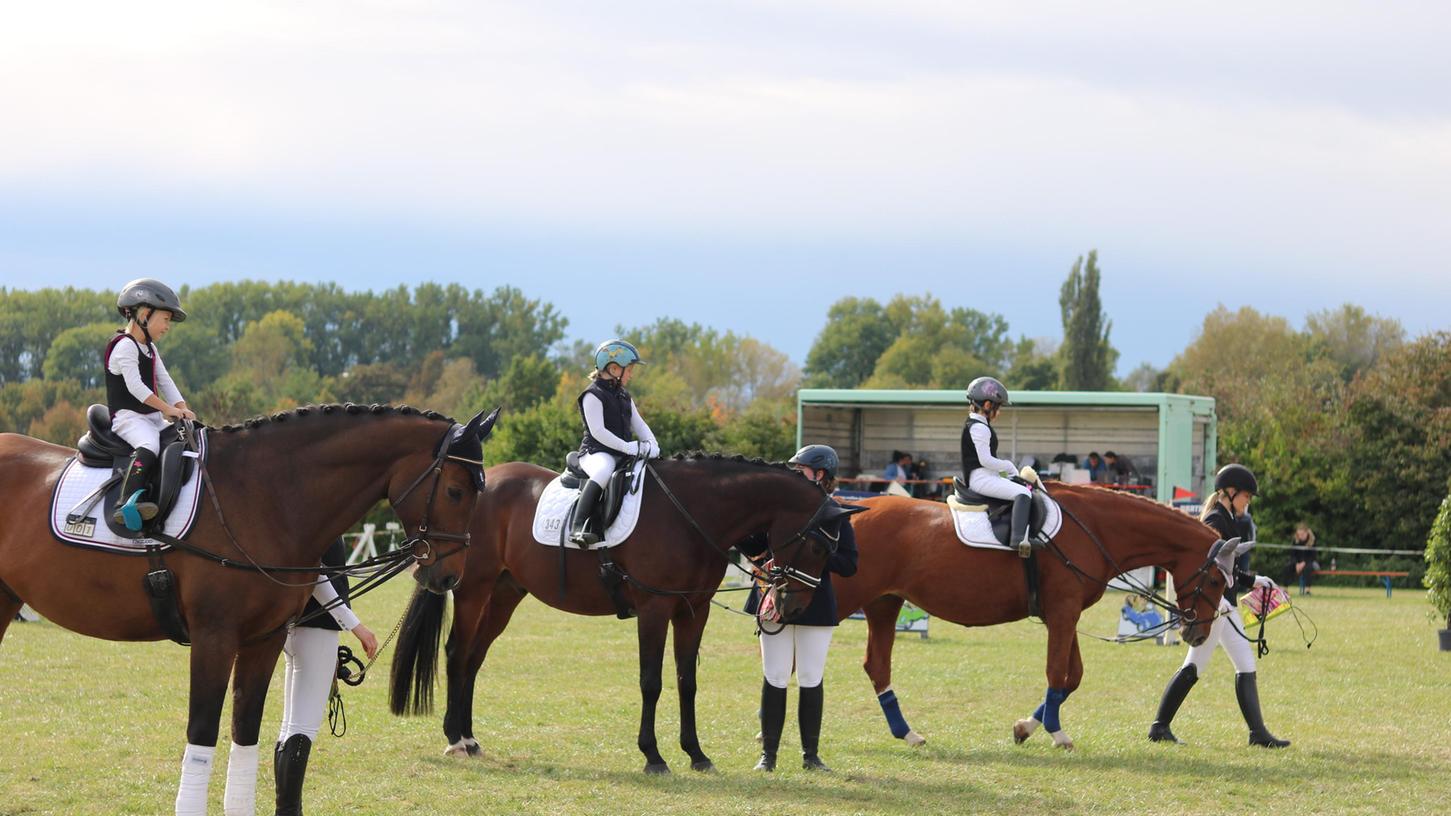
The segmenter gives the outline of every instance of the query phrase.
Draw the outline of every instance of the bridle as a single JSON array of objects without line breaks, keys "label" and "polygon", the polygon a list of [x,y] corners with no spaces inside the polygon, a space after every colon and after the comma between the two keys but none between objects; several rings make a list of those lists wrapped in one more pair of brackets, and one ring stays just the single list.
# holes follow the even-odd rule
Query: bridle
[{"label": "bridle", "polygon": [[[455,461],[470,467],[478,467],[482,473],[483,461],[452,454],[450,440],[457,431],[457,425],[447,431],[440,443],[438,453],[428,467],[405,488],[397,499],[388,498],[393,507],[398,508],[429,475],[433,476],[422,518],[416,529],[416,534],[403,542],[399,549],[408,549],[415,560],[421,561],[433,554],[433,544],[435,540],[460,542],[460,546],[449,552],[438,556],[439,560],[462,551],[471,544],[471,533],[466,529],[462,532],[440,532],[430,530],[430,521],[444,465],[449,461]],[[482,474],[478,481],[478,488],[482,491]]]}]

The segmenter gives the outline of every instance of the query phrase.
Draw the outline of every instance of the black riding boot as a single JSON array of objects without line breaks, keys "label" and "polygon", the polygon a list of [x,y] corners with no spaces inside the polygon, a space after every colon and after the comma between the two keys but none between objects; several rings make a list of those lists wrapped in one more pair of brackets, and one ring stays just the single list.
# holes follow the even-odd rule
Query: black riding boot
[{"label": "black riding boot", "polygon": [[603,539],[603,531],[598,529],[598,522],[596,514],[596,508],[603,492],[602,488],[592,480],[587,480],[575,505],[570,524],[571,534],[569,540],[587,549]]},{"label": "black riding boot", "polygon": [[1183,667],[1173,676],[1163,692],[1155,720],[1151,725],[1148,736],[1151,741],[1167,741],[1177,743],[1182,742],[1170,731],[1170,724],[1185,698],[1197,681],[1197,667],[1192,663]]},{"label": "black riding boot", "polygon": [[[113,522],[133,530],[140,530],[143,524],[155,518],[158,513],[154,484],[158,467],[157,455],[146,448],[137,448],[134,453],[123,477],[119,493],[118,505],[113,514]],[[126,508],[132,496],[140,491],[134,506],[135,516],[128,522]],[[139,516],[139,523],[134,525],[129,522],[136,522]]]},{"label": "black riding boot", "polygon": [[276,807],[275,816],[302,816],[302,791],[312,742],[305,734],[295,734],[283,742],[277,743],[274,756],[274,766],[276,790]]},{"label": "black riding boot", "polygon": [[755,770],[771,772],[775,770],[776,760],[786,715],[787,689],[774,687],[767,681],[763,680],[761,707],[762,753]]},{"label": "black riding boot", "polygon": [[1289,740],[1279,739],[1269,732],[1263,721],[1257,688],[1257,677],[1255,672],[1236,673],[1235,685],[1236,695],[1242,714],[1249,729],[1249,745],[1271,748],[1280,748],[1287,747],[1291,744]]},{"label": "black riding boot", "polygon": [[1031,510],[1032,497],[1028,495],[1014,496],[1011,514],[1011,529],[1009,542],[1011,546],[1017,548],[1020,556],[1027,558],[1030,554],[1030,546],[1027,541]]},{"label": "black riding boot", "polygon": [[824,703],[824,684],[809,688],[799,688],[798,718],[800,730],[804,770],[828,771],[832,770],[823,763],[818,754],[819,741],[822,723]]}]

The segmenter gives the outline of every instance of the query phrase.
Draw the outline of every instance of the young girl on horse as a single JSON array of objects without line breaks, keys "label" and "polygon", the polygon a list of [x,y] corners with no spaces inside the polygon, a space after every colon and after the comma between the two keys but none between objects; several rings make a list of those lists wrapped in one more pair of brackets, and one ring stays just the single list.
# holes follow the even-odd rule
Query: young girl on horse
[{"label": "young girl on horse", "polygon": [[[829,557],[820,585],[816,587],[809,606],[791,622],[774,632],[759,632],[764,677],[761,704],[762,753],[755,770],[774,771],[785,718],[787,686],[794,667],[797,678],[799,699],[798,714],[804,768],[808,770],[829,770],[818,754],[824,703],[823,675],[828,649],[838,619],[836,601],[830,578],[831,572],[846,577],[857,573],[858,552],[849,516],[839,521],[835,552]],[[834,492],[839,461],[834,449],[825,445],[809,445],[799,450],[787,463],[808,479],[820,485],[828,495]],[[742,540],[736,548],[755,562],[765,557],[769,543],[762,534]],[[756,614],[762,602],[759,586],[753,586],[745,611]]]},{"label": "young girl on horse", "polygon": [[970,490],[985,496],[1012,501],[1010,543],[1026,554],[1031,505],[1031,491],[1025,484],[1011,479],[1017,476],[1017,469],[1013,462],[997,457],[998,439],[990,424],[1003,406],[1010,404],[1008,392],[1001,382],[992,377],[979,377],[969,384],[966,396],[973,409],[964,425],[961,443],[961,451],[964,473]]},{"label": "young girl on horse", "polygon": [[[1246,552],[1235,562],[1231,584],[1226,590],[1208,638],[1198,646],[1190,648],[1182,667],[1171,679],[1164,691],[1148,737],[1153,741],[1180,742],[1170,729],[1172,719],[1218,646],[1223,646],[1236,670],[1235,689],[1240,709],[1249,730],[1249,745],[1270,748],[1288,747],[1291,741],[1276,738],[1264,725],[1257,689],[1256,657],[1236,604],[1238,594],[1257,587],[1274,588],[1273,580],[1249,571],[1250,553]],[[1243,465],[1229,464],[1216,473],[1213,492],[1206,501],[1199,518],[1225,539],[1254,540],[1256,530],[1247,510],[1258,489],[1256,476]]]},{"label": "young girl on horse", "polygon": [[627,389],[636,366],[644,363],[635,347],[626,341],[613,339],[600,344],[594,352],[595,369],[591,376],[592,382],[576,400],[585,426],[581,447],[580,467],[590,476],[576,504],[571,522],[571,541],[583,547],[593,546],[604,538],[604,531],[598,528],[595,510],[620,456],[650,458],[659,455],[660,449],[653,433],[640,415]]},{"label": "young girl on horse", "polygon": [[114,521],[136,531],[158,514],[154,484],[160,447],[160,434],[174,418],[196,419],[168,372],[154,343],[169,333],[172,324],[184,321],[187,316],[173,290],[156,280],[144,278],[128,282],[118,295],[117,310],[128,322],[109,343],[104,353],[106,395],[113,431],[135,449],[121,487],[121,503],[114,513]]}]

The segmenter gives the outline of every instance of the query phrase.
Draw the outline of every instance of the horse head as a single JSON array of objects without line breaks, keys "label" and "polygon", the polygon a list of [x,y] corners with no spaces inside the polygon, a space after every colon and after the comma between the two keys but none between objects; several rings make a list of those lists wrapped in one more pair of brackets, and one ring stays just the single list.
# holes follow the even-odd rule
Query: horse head
[{"label": "horse head", "polygon": [[842,524],[849,524],[849,517],[868,508],[851,505],[838,505],[829,497],[818,494],[820,503],[816,505],[812,514],[802,523],[796,513],[778,515],[769,534],[770,540],[783,542],[771,546],[773,568],[768,578],[775,590],[777,608],[783,621],[788,623],[808,607],[821,581],[829,559],[835,552]]},{"label": "horse head", "polygon": [[1233,583],[1233,566],[1236,559],[1256,543],[1235,538],[1228,540],[1216,540],[1210,547],[1204,561],[1190,576],[1175,575],[1180,626],[1183,639],[1192,646],[1200,645],[1208,637],[1225,590]]},{"label": "horse head", "polygon": [[460,582],[465,559],[450,557],[460,555],[470,542],[469,527],[477,499],[484,487],[483,443],[491,433],[499,413],[497,408],[487,416],[481,411],[466,423],[452,425],[428,456],[426,466],[423,453],[408,459],[409,464],[398,466],[394,480],[407,480],[399,491],[390,484],[390,501],[414,544],[418,567],[414,575],[419,584],[435,593],[445,593]]}]

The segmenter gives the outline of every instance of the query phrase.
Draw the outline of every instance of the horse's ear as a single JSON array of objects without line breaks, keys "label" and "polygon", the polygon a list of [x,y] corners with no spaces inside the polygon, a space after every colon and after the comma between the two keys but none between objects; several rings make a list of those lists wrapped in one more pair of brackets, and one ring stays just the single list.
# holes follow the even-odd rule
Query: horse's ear
[{"label": "horse's ear", "polygon": [[1252,539],[1247,541],[1243,541],[1239,543],[1235,551],[1236,556],[1244,554],[1256,546],[1257,542]]},{"label": "horse's ear", "polygon": [[1241,539],[1237,537],[1227,540],[1216,541],[1215,548],[1211,550],[1212,556],[1220,568],[1228,575],[1232,574],[1235,560],[1241,552],[1240,548],[1242,544]]},{"label": "horse's ear", "polygon": [[501,411],[501,407],[496,407],[487,417],[480,419],[482,412],[470,423],[479,422],[475,429],[480,442],[486,441],[491,434],[498,417]]},{"label": "horse's ear", "polygon": [[839,505],[832,503],[822,509],[819,519],[822,523],[833,522],[870,509],[859,505]]}]

